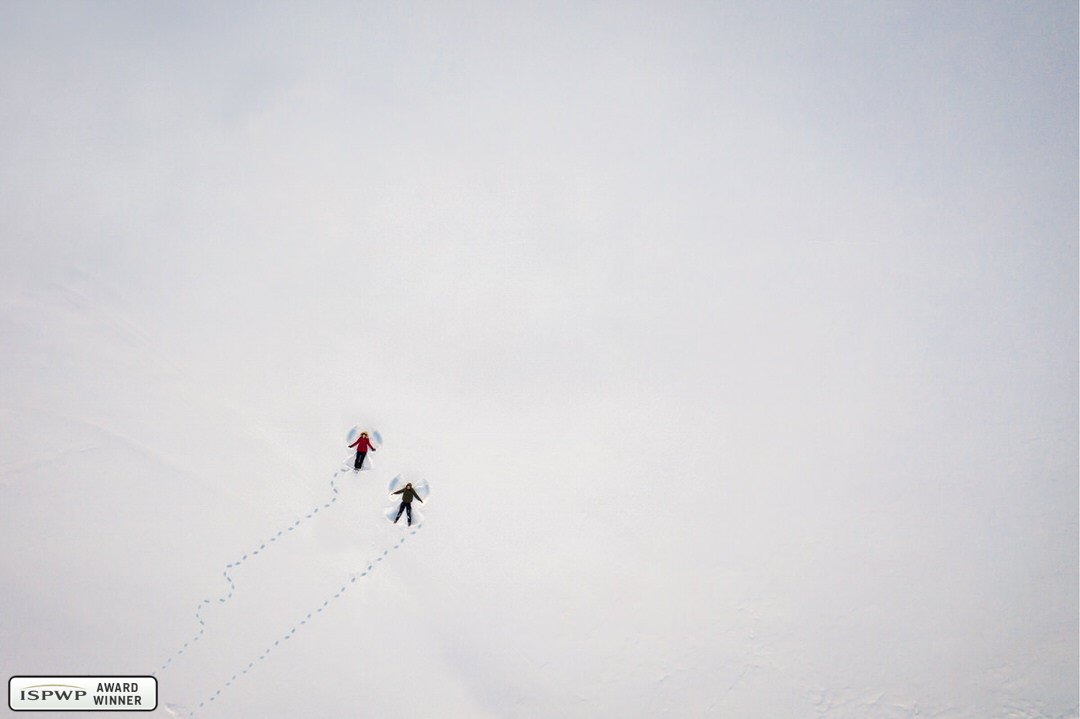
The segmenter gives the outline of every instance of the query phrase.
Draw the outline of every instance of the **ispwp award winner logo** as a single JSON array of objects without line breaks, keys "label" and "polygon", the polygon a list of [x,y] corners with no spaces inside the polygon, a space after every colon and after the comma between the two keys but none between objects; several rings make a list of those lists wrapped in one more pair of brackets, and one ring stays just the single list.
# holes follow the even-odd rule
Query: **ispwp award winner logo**
[{"label": "ispwp award winner logo", "polygon": [[151,676],[14,676],[9,679],[8,706],[13,711],[152,711],[157,708],[157,679]]}]

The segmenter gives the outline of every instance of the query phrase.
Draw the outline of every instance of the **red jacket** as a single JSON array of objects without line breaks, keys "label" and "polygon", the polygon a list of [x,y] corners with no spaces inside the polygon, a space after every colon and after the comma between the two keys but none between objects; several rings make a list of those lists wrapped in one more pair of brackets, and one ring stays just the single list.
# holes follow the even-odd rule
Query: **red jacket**
[{"label": "red jacket", "polygon": [[349,445],[349,447],[356,447],[358,452],[365,452],[369,450],[376,451],[375,448],[370,441],[368,437],[361,436],[357,441]]}]

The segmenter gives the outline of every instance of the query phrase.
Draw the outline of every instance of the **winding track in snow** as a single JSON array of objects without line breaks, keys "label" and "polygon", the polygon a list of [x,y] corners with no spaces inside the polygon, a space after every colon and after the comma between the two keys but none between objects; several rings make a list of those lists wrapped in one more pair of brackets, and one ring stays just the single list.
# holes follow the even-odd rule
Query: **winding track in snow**
[{"label": "winding track in snow", "polygon": [[337,502],[340,494],[336,482],[340,475],[349,473],[351,469],[342,468],[335,471],[330,480],[331,495],[328,501],[316,506],[304,516],[281,528],[268,539],[262,541],[254,548],[245,553],[238,559],[225,565],[222,575],[228,586],[227,593],[218,597],[201,599],[196,607],[194,617],[198,625],[197,632],[168,657],[166,661],[150,675],[155,676],[169,668],[176,659],[181,656],[196,642],[204,636],[206,628],[206,622],[201,612],[209,605],[225,605],[236,593],[236,585],[231,575],[231,571],[269,550],[273,546],[308,520],[312,519],[323,509],[327,509]]},{"label": "winding track in snow", "polygon": [[334,602],[342,597],[357,580],[369,575],[377,564],[385,560],[392,551],[401,547],[408,537],[416,534],[424,524],[418,524],[390,547],[384,550],[373,560],[368,562],[364,570],[351,573],[345,583],[331,595],[327,596],[321,604],[315,606],[270,644],[255,658],[228,679],[223,682],[210,694],[204,699],[200,701],[194,710],[188,710],[176,705],[163,705],[172,716],[183,716],[193,719],[199,711],[216,701],[222,693],[245,675],[252,671],[276,649],[294,636],[301,627],[312,621]]}]

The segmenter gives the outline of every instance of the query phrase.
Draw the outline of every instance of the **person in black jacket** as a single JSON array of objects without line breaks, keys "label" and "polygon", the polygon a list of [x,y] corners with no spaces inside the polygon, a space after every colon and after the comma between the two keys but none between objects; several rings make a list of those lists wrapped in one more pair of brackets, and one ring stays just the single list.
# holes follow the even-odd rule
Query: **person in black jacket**
[{"label": "person in black jacket", "polygon": [[411,483],[407,483],[404,488],[392,493],[394,495],[402,495],[402,500],[395,518],[395,525],[400,518],[402,512],[406,512],[408,525],[411,526],[412,518],[411,502],[414,498],[423,503],[423,501],[413,488]]}]

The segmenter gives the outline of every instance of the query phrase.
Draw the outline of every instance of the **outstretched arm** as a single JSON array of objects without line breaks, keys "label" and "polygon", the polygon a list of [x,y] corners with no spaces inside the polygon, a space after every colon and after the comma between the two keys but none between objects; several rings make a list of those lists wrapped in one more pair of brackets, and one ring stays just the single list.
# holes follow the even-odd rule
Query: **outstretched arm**
[{"label": "outstretched arm", "polygon": [[359,439],[354,442],[348,445],[348,447],[356,447],[360,440]]},{"label": "outstretched arm", "polygon": [[401,494],[406,490],[402,489],[392,493],[392,495],[396,495]]},{"label": "outstretched arm", "polygon": [[422,503],[423,503],[423,499],[418,494],[414,492],[414,497],[419,501]]}]

